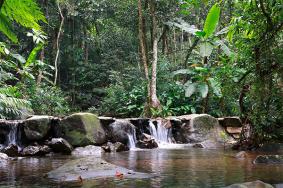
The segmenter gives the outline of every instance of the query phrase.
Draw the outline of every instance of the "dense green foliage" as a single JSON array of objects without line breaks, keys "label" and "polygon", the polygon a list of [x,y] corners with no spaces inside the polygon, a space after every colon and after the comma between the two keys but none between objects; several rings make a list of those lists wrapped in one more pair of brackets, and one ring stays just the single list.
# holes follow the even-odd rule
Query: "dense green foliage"
[{"label": "dense green foliage", "polygon": [[[0,21],[0,118],[18,118],[24,113],[32,111],[37,114],[63,115],[73,111],[90,111],[101,115],[127,117],[132,116],[144,116],[148,98],[148,81],[145,75],[145,69],[141,56],[138,5],[137,1],[111,0],[22,0],[6,0],[1,4]],[[253,126],[255,142],[271,139],[280,139],[283,128],[283,60],[283,0],[216,1],[200,0],[160,0],[155,2],[156,6],[158,45],[157,80],[157,94],[162,107],[151,111],[151,116],[165,116],[195,113],[208,113],[218,117],[240,115],[245,123]],[[143,26],[142,30],[147,54],[152,54],[153,50],[152,19],[151,4],[146,0],[142,2]],[[149,70],[151,70],[152,57],[148,56]],[[54,79],[59,81],[54,84]]]}]

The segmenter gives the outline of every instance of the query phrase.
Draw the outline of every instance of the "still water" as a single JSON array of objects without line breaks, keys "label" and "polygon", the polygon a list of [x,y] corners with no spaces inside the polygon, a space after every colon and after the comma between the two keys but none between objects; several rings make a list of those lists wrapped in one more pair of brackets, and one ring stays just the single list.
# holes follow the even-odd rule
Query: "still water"
[{"label": "still water", "polygon": [[6,163],[0,163],[0,187],[67,187],[83,187],[88,188],[92,187],[105,188],[117,187],[126,188],[142,188],[174,187],[178,188],[187,187],[224,187],[231,184],[250,181],[261,180],[268,183],[275,184],[283,183],[283,165],[254,165],[252,162],[256,155],[255,153],[250,153],[246,159],[238,159],[234,158],[235,152],[219,150],[211,150],[191,148],[185,149],[165,149],[143,150],[132,151],[112,154],[104,154],[103,158],[109,162],[137,171],[144,172],[155,173],[156,177],[149,179],[118,179],[114,177],[105,179],[98,179],[75,184],[60,184],[48,181],[44,175],[49,171],[60,166],[72,158],[64,156],[58,156],[39,158],[24,158],[19,160]]}]

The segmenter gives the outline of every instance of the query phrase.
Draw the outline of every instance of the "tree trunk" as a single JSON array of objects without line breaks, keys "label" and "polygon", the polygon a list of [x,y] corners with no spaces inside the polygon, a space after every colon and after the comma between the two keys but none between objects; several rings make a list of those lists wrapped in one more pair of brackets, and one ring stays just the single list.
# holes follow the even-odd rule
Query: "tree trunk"
[{"label": "tree trunk", "polygon": [[158,52],[158,45],[157,28],[156,9],[156,4],[155,0],[151,0],[150,3],[150,10],[152,21],[152,71],[150,87],[150,95],[149,97],[150,101],[149,106],[152,108],[156,109],[160,109],[161,107],[159,99],[157,97],[157,88],[156,90],[157,84],[156,80],[157,76],[157,70]]},{"label": "tree trunk", "polygon": [[[38,86],[40,86],[42,79],[43,74],[41,69],[39,69],[38,72],[36,84]],[[40,54],[40,59],[43,63],[44,61],[45,56],[44,53],[44,48],[43,48]]]},{"label": "tree trunk", "polygon": [[138,8],[139,26],[139,36],[140,54],[141,60],[144,67],[145,75],[146,80],[149,81],[149,74],[147,57],[146,48],[145,32],[144,29],[144,20],[142,10],[142,4],[141,0],[138,0]]},{"label": "tree trunk", "polygon": [[57,36],[56,45],[57,51],[56,53],[54,66],[55,68],[54,83],[52,84],[56,85],[57,84],[58,72],[58,61],[60,50],[60,46],[59,41],[60,43],[60,38],[62,30],[62,29],[64,22],[64,17],[62,12],[61,9],[59,2],[57,0],[56,4],[57,3],[58,10],[61,18],[61,21],[59,29]]}]

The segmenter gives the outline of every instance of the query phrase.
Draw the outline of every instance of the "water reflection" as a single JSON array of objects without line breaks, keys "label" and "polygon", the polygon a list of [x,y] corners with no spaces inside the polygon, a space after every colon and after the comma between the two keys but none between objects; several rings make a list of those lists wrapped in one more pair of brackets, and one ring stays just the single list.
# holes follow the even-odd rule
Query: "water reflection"
[{"label": "water reflection", "polygon": [[25,158],[20,160],[0,163],[0,187],[4,186],[9,187],[65,187],[96,187],[100,188],[109,187],[120,187],[125,188],[130,187],[139,188],[148,187],[146,188],[155,187],[153,188],[165,187],[223,187],[234,183],[259,180],[269,183],[278,184],[283,182],[283,165],[254,165],[252,162],[256,154],[249,154],[247,159],[240,160],[232,157],[235,153],[221,150],[209,150],[188,148],[186,149],[170,150],[166,149],[140,150],[118,153],[104,154],[104,158],[108,161],[127,168],[143,172],[147,172],[156,174],[155,178],[147,179],[122,179],[111,178],[86,181],[79,185],[75,184],[59,185],[48,181],[44,176],[44,174],[70,160],[68,157]]}]

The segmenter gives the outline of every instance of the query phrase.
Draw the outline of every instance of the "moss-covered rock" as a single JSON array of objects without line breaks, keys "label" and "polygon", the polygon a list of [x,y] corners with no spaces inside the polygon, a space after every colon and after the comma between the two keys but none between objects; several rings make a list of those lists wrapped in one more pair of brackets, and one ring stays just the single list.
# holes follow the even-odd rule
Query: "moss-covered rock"
[{"label": "moss-covered rock", "polygon": [[[178,119],[182,121],[182,125],[177,127],[173,127],[173,131],[174,137],[175,138],[177,142],[184,143],[201,143],[202,147],[207,147],[209,148],[214,147],[218,147],[225,143],[233,141],[233,140],[226,132],[223,127],[221,127],[217,119],[207,114],[192,114],[190,115],[186,115],[177,117]],[[201,145],[195,145],[198,147]]]},{"label": "moss-covered rock", "polygon": [[101,145],[106,142],[106,137],[104,129],[103,129],[97,116],[93,114],[89,113],[77,113],[67,117],[60,121],[60,125],[62,129],[63,137],[65,139],[73,146],[77,147],[91,145]]},{"label": "moss-covered rock", "polygon": [[38,141],[44,139],[47,135],[51,127],[51,122],[53,118],[54,117],[48,116],[33,116],[25,121],[24,124],[24,132],[27,139],[31,141]]}]

